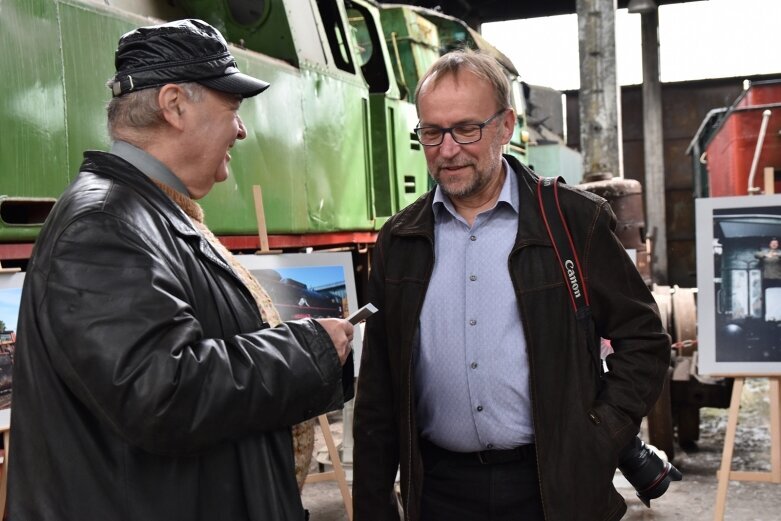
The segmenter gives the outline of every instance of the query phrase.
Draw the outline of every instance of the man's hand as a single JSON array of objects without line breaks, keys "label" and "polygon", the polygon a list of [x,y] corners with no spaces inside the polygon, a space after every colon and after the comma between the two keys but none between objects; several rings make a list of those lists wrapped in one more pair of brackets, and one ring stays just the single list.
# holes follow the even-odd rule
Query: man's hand
[{"label": "man's hand", "polygon": [[353,325],[345,319],[333,318],[315,319],[324,328],[329,335],[335,347],[342,366],[344,364],[352,348],[351,343],[353,339],[354,331]]}]

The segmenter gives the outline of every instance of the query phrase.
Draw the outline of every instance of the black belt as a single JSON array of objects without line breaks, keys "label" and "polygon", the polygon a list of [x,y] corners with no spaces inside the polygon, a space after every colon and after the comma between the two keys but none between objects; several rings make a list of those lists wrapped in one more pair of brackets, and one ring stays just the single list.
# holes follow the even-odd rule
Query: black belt
[{"label": "black belt", "polygon": [[527,460],[535,458],[535,444],[528,444],[519,446],[512,449],[500,450],[489,450],[467,453],[450,451],[434,444],[427,440],[420,438],[420,444],[422,452],[437,459],[442,459],[487,465]]}]

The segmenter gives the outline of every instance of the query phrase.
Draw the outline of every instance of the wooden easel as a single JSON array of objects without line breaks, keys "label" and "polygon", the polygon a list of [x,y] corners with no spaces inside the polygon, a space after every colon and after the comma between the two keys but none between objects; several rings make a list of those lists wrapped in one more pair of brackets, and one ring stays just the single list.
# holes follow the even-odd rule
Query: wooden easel
[{"label": "wooden easel", "polygon": [[13,268],[4,268],[2,267],[2,263],[0,260],[0,273],[13,273],[20,272],[22,269],[17,267]]},{"label": "wooden easel", "polygon": [[[331,463],[333,467],[332,471],[310,474],[305,478],[305,483],[313,483],[325,481],[336,481],[339,487],[349,521],[353,520],[352,498],[338,451],[335,444],[326,414],[318,415],[318,422],[327,447]],[[269,244],[261,189],[260,185],[253,185],[253,192],[260,245],[260,249],[257,254],[281,253],[281,250],[269,250]]]},{"label": "wooden easel", "polygon": [[327,416],[324,414],[317,417],[327,448],[333,470],[329,471],[310,474],[305,478],[305,483],[315,483],[325,481],[336,481],[339,487],[345,507],[347,515],[349,521],[353,520],[353,512],[351,495],[339,454],[334,442]]},{"label": "wooden easel", "polygon": [[[6,503],[8,464],[10,453],[10,410],[7,410],[0,420],[0,435],[2,435],[4,453],[2,461],[0,464],[0,497],[0,519],[4,517]],[[0,261],[0,273],[13,273],[20,272],[22,268],[3,268]]]},{"label": "wooden easel", "polygon": [[770,389],[770,424],[771,446],[771,472],[757,471],[731,471],[731,464],[734,448],[741,397],[745,379],[744,377],[735,377],[728,416],[728,421],[721,465],[718,475],[718,485],[714,521],[722,521],[724,517],[728,484],[730,480],[741,481],[755,481],[775,483],[781,483],[781,376],[769,377]]},{"label": "wooden easel", "polygon": [[261,249],[255,253],[260,255],[274,253],[281,253],[281,250],[270,250],[269,245],[268,236],[263,203],[261,187],[258,185],[253,185],[253,194],[255,210],[258,228],[258,233],[260,248]]},{"label": "wooden easel", "polygon": [[10,451],[10,409],[2,412],[5,414],[0,415],[0,433],[2,436],[4,453],[0,467],[0,472],[3,472],[0,476],[0,519],[4,518],[7,497],[8,475]]}]

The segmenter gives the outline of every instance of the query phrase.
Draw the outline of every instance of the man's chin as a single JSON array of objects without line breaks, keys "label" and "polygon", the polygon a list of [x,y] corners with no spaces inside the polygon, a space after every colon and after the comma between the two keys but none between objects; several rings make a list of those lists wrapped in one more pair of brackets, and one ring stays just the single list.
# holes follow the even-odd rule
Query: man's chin
[{"label": "man's chin", "polygon": [[451,197],[462,197],[470,195],[473,189],[472,186],[462,182],[439,182],[440,189],[447,195]]},{"label": "man's chin", "polygon": [[217,183],[221,183],[227,180],[230,176],[230,172],[228,168],[227,167],[223,169],[219,171],[218,171],[215,177],[215,182]]}]

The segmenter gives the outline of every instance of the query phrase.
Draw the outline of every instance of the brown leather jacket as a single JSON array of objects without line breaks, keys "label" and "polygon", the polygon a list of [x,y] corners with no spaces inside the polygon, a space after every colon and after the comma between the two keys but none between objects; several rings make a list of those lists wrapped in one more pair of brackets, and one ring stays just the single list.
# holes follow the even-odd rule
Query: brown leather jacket
[{"label": "brown leather jacket", "polygon": [[[614,233],[615,217],[605,199],[564,185],[559,190],[560,202],[582,262],[593,314],[594,334],[611,340],[615,353],[607,359],[610,369],[599,388],[596,370],[586,346],[587,335],[574,316],[559,265],[539,213],[535,192],[538,178],[510,156],[506,157],[519,177],[520,213],[516,242],[508,260],[526,338],[541,493],[546,521],[611,521],[621,518],[627,506],[612,484],[618,453],[637,433],[641,419],[647,413],[660,392],[669,362],[670,342],[663,328],[652,296]],[[391,497],[394,478],[399,464],[403,507],[407,521],[418,521],[423,476],[414,406],[416,402],[411,350],[434,260],[434,226],[430,192],[388,221],[377,237],[368,296],[380,311],[368,321],[355,407],[354,488],[355,521],[374,521],[397,518]]]}]

